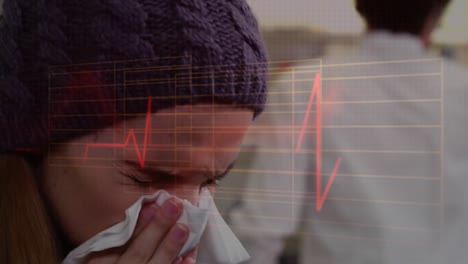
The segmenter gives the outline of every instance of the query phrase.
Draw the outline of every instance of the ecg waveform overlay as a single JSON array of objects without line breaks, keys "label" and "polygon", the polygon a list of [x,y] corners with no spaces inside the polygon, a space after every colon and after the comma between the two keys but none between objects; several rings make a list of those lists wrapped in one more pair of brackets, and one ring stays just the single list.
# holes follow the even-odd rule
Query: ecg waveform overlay
[{"label": "ecg waveform overlay", "polygon": [[[433,63],[423,61],[383,62],[334,65],[318,65],[315,60],[312,66],[292,67],[289,79],[272,79],[284,89],[271,90],[269,96],[281,93],[288,93],[292,101],[272,103],[279,109],[267,108],[262,115],[274,119],[281,116],[289,116],[288,122],[282,123],[274,127],[255,124],[251,134],[270,135],[274,133],[289,139],[288,147],[252,149],[247,145],[241,152],[238,164],[227,179],[229,184],[222,184],[217,193],[218,201],[234,200],[237,195],[250,193],[249,202],[263,204],[269,203],[276,207],[300,207],[296,202],[296,198],[304,199],[305,204],[313,205],[314,211],[320,214],[312,220],[323,225],[340,226],[360,226],[365,235],[366,228],[395,230],[395,232],[418,232],[424,234],[434,232],[440,220],[424,227],[396,221],[388,225],[377,226],[364,214],[347,222],[339,221],[340,217],[332,211],[335,205],[347,204],[350,211],[361,211],[365,204],[377,205],[381,208],[395,207],[399,210],[426,210],[431,214],[442,207],[442,203],[427,195],[426,190],[438,190],[442,176],[435,172],[431,175],[415,170],[411,172],[400,170],[399,165],[411,159],[415,168],[427,166],[428,157],[432,156],[440,158],[440,145],[433,149],[426,149],[419,143],[419,139],[399,142],[390,140],[382,145],[383,149],[371,148],[370,135],[380,133],[384,142],[389,128],[407,133],[414,129],[420,129],[428,133],[437,133],[441,130],[440,115],[440,86],[434,87],[440,83],[441,73],[438,69],[423,71],[414,65]],[[152,127],[157,127],[157,124],[152,124],[147,111],[146,127],[142,129],[129,128],[124,139],[112,142],[87,143],[83,148],[83,155],[75,158],[98,161],[104,158],[92,155],[93,150],[104,148],[118,149],[129,149],[135,153],[141,166],[145,166],[146,159]],[[434,86],[416,87],[417,92],[408,95],[409,99],[404,100],[374,93],[372,89],[372,82],[384,79],[398,81],[413,79],[427,79]],[[435,111],[433,118],[398,124],[385,123],[385,115],[398,112],[400,108],[413,104],[429,107]],[[283,185],[283,189],[279,189],[274,186],[265,186],[258,188],[243,188],[230,184],[235,178],[258,177],[268,178]],[[334,131],[343,132],[353,138],[353,148],[330,147],[327,143],[327,134]],[[351,173],[349,164],[358,159],[365,159],[370,161],[372,165],[365,170]],[[367,198],[358,189],[370,183],[382,190],[374,199]],[[293,221],[291,214],[271,215],[263,214],[250,217],[285,222]],[[268,162],[267,166],[250,166],[247,156],[267,155]],[[393,64],[399,66],[401,71],[378,74],[371,72],[374,67]],[[313,187],[304,191],[299,188],[302,183],[297,180],[300,175],[314,180]],[[343,68],[365,68],[370,73],[363,75],[344,74]],[[364,117],[350,116],[345,109],[362,110]],[[402,194],[397,197],[388,190],[395,188],[403,190]],[[297,167],[304,161],[311,165],[309,171]],[[339,98],[345,88],[356,93],[346,93],[349,98]],[[433,171],[440,171],[438,164],[431,159]],[[286,73],[272,70],[271,76]],[[330,109],[341,114],[334,116],[328,113]],[[137,142],[137,134],[143,134],[143,140]],[[153,102],[151,98],[146,98],[149,108]],[[367,117],[371,121],[366,123],[359,122]],[[281,161],[288,161],[292,166],[286,166]],[[60,164],[64,160],[56,160],[54,164]],[[325,78],[321,69],[328,72]],[[328,178],[324,187],[324,177]],[[255,198],[261,194],[263,199]]]},{"label": "ecg waveform overlay", "polygon": [[[271,98],[262,117],[264,122],[256,123],[250,134],[252,138],[246,145],[254,154],[249,152],[244,155],[234,173],[218,190],[218,200],[244,199],[244,203],[255,203],[242,217],[263,223],[256,232],[274,233],[281,228],[288,229],[296,219],[314,225],[315,232],[303,234],[326,236],[341,241],[375,241],[381,239],[380,234],[386,234],[396,245],[421,244],[438,236],[444,219],[442,138],[443,130],[443,93],[441,59],[432,59],[321,64],[316,61],[298,64],[283,72],[279,78],[273,78],[270,93]],[[254,146],[267,135],[271,135],[271,145]],[[297,211],[305,204],[306,217],[300,218]],[[320,78],[322,85],[317,91],[315,84]],[[324,177],[327,183],[324,189],[321,183]],[[387,217],[383,222],[377,219],[383,215]],[[236,226],[248,232],[248,227]],[[380,89],[383,82],[386,88]]]},{"label": "ecg waveform overlay", "polygon": [[[316,164],[321,164],[321,104],[320,73],[315,74],[315,81],[310,93],[309,100],[296,146],[295,153],[300,152],[303,139],[308,125],[310,113],[312,109],[313,102],[315,97],[316,103],[315,125],[317,130],[316,137]],[[144,129],[144,140],[141,148],[138,144],[136,139],[134,130],[130,129],[124,143],[90,143],[86,144],[86,148],[84,158],[88,159],[88,153],[90,148],[122,148],[133,147],[137,156],[140,166],[144,167],[146,156],[149,135],[151,135],[151,97],[149,97],[146,118],[146,125]],[[321,191],[322,180],[321,175],[321,166],[316,166],[316,200],[317,198],[316,210],[320,211],[325,201],[339,168],[342,159],[338,157],[333,170],[330,175],[330,179],[326,185],[323,194]]]}]

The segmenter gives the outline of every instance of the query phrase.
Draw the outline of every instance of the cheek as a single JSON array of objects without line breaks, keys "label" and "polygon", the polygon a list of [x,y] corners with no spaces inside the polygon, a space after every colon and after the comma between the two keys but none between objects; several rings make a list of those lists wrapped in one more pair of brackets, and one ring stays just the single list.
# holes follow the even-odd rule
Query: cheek
[{"label": "cheek", "polygon": [[129,207],[141,194],[136,192],[125,186],[118,179],[119,175],[115,172],[103,169],[90,169],[77,167],[79,168],[69,168],[58,174],[51,173],[47,190],[52,206],[65,234],[73,244],[80,244],[93,236],[99,232],[123,220],[125,209]]},{"label": "cheek", "polygon": [[215,135],[215,141],[214,139],[215,144],[214,149],[215,147],[215,154],[214,156],[215,162],[221,164],[225,166],[235,160],[238,155],[243,141],[246,133],[246,129],[239,131],[236,130],[232,132],[219,133]]}]

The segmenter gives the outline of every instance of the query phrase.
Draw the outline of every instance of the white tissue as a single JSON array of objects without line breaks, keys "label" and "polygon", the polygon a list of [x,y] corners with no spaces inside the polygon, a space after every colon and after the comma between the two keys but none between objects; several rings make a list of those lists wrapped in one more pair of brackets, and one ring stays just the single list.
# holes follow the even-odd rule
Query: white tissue
[{"label": "white tissue", "polygon": [[225,222],[218,210],[208,190],[205,191],[209,194],[201,196],[199,203],[199,206],[208,210],[209,214],[208,223],[199,244],[199,249],[197,257],[197,264],[229,264],[242,262],[248,260],[250,257],[240,242]]},{"label": "white tissue", "polygon": [[[220,215],[209,192],[206,188],[202,190],[198,207],[193,206],[190,202],[183,200],[184,209],[181,216],[177,221],[188,225],[190,229],[190,233],[188,239],[179,253],[180,257],[192,249],[198,244],[198,252],[197,263],[202,264],[235,264],[249,259],[250,257],[244,248]],[[119,223],[99,233],[70,252],[61,264],[79,264],[83,262],[89,254],[124,245],[128,242],[134,231],[142,205],[148,202],[156,201],[157,205],[161,205],[172,196],[163,189],[153,194],[142,196],[139,200],[126,210],[126,219]]]}]

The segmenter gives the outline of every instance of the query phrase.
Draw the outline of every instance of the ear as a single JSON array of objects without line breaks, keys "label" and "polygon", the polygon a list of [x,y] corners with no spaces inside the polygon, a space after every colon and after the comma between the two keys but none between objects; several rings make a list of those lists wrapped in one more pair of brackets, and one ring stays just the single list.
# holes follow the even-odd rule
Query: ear
[{"label": "ear", "polygon": [[428,47],[430,44],[431,36],[433,31],[437,28],[444,10],[437,8],[436,10],[430,13],[424,24],[424,26],[420,34],[420,37],[425,47]]}]

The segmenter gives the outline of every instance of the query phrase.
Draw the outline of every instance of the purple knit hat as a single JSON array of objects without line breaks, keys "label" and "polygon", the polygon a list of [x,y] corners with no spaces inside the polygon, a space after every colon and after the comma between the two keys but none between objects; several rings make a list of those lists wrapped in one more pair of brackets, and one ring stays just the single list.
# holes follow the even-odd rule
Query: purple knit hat
[{"label": "purple knit hat", "polygon": [[227,104],[251,109],[256,117],[262,110],[266,99],[266,83],[267,73],[266,54],[256,20],[245,0],[85,0],[77,1],[55,0],[3,0],[3,13],[0,19],[0,152],[29,148],[42,148],[53,142],[64,141],[85,134],[90,131],[106,127],[137,113],[146,113],[148,97],[152,98],[152,112],[180,104],[214,103]]}]

